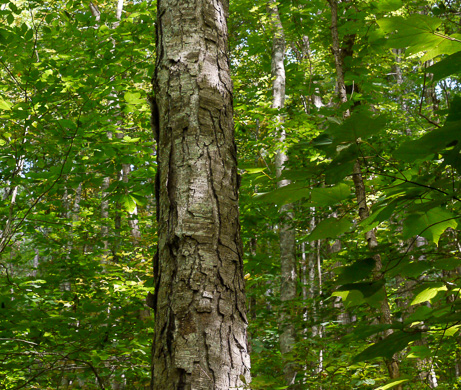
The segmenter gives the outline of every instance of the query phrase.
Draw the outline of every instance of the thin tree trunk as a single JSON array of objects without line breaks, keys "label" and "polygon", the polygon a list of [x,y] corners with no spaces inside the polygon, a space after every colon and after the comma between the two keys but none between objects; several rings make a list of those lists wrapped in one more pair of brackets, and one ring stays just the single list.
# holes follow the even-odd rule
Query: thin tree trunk
[{"label": "thin tree trunk", "polygon": [[153,349],[152,390],[184,389],[214,389],[218,390],[243,389],[249,380],[250,359],[247,351],[246,320],[242,252],[238,213],[238,183],[233,123],[232,91],[227,50],[227,30],[228,0],[182,1],[158,0],[157,61],[153,80],[154,90],[153,114],[158,143],[158,171],[156,180],[158,205],[158,253],[154,261],[155,295],[150,299],[155,312],[155,332]]},{"label": "thin tree trunk", "polygon": [[[137,216],[138,215],[137,206],[133,210],[130,214],[128,218],[128,224],[130,228],[131,236],[132,236],[134,245],[136,246],[138,242],[141,237],[141,233],[139,229],[139,222]],[[122,179],[124,183],[128,183],[130,175],[131,169],[130,164],[122,164]]]},{"label": "thin tree trunk", "polygon": [[[296,298],[297,282],[297,273],[295,253],[295,231],[292,225],[293,217],[293,204],[284,204],[280,210],[281,218],[279,235],[280,243],[281,283],[280,297],[282,306],[280,316],[280,348],[282,355],[285,359],[284,368],[285,383],[293,390],[298,369],[289,357],[296,341],[296,336],[292,312],[293,302]],[[283,27],[280,18],[276,0],[269,0],[268,11],[273,30],[273,38],[271,71],[273,79],[272,91],[273,95],[272,108],[283,109],[285,100],[285,88],[286,80],[284,62],[286,44]],[[280,147],[276,155],[276,175],[279,180],[289,158],[283,149],[286,138],[286,132],[282,124],[283,120],[282,114],[276,117],[277,125],[278,140]],[[283,179],[277,182],[278,189],[287,185],[291,181]]]},{"label": "thin tree trunk", "polygon": [[[4,203],[11,195],[11,200],[8,209],[8,216],[6,220],[4,228],[1,230],[0,243],[0,254],[4,251],[6,247],[9,243],[15,229],[13,225],[16,202],[17,197],[18,193],[18,185],[12,185],[10,188],[6,189],[3,195],[3,199]],[[25,160],[23,156],[20,156],[17,162],[15,171],[12,178],[10,182],[12,184],[15,177],[21,175],[24,166]]]},{"label": "thin tree trunk", "polygon": [[[105,198],[109,195],[107,191],[109,187],[110,183],[110,177],[106,176],[103,180],[101,188],[101,216],[102,222],[101,231],[101,235],[103,242],[104,261],[107,261],[107,259],[109,248],[108,236],[109,232],[109,200]],[[108,132],[107,136],[110,141],[112,138],[112,132]]]},{"label": "thin tree trunk", "polygon": [[[341,48],[338,30],[338,4],[337,0],[328,0],[331,9],[332,19],[332,26],[331,30],[332,38],[332,45],[337,75],[337,83],[338,93],[340,100],[343,104],[347,102],[347,90],[344,77],[344,59],[347,55],[351,55],[353,40],[348,41],[348,47]],[[359,217],[361,221],[369,217],[369,213],[364,182],[359,161],[357,160],[353,168],[353,179],[359,212]],[[380,312],[380,323],[385,324],[392,324],[391,313],[386,291],[385,298],[381,303]],[[396,358],[384,359],[391,379],[395,379],[399,377],[399,365]],[[374,250],[378,245],[376,235],[374,230],[369,230],[365,235],[369,249]],[[374,256],[375,264],[374,279],[378,280],[382,278],[381,270],[382,266],[381,256],[378,254]],[[343,117],[350,117],[350,111],[348,108]],[[384,332],[385,336],[391,335],[392,330],[390,329]],[[402,385],[396,385],[395,390],[402,390]]]},{"label": "thin tree trunk", "polygon": [[[361,221],[369,217],[369,210],[367,204],[364,182],[359,161],[357,160],[353,169],[353,178],[359,211],[359,216]],[[379,320],[381,324],[392,324],[392,318],[386,290],[384,285],[385,297],[380,306],[380,316]],[[399,377],[399,364],[397,359],[394,355],[391,359],[384,359],[391,379],[395,379]],[[365,233],[365,235],[369,249],[372,250],[378,246],[378,243],[374,229],[373,229]],[[377,254],[373,257],[375,261],[374,279],[378,280],[382,278],[381,270],[382,266],[381,255]],[[393,333],[392,328],[384,332],[384,335],[387,336]],[[397,390],[401,390],[404,386],[398,385],[394,387]]]}]

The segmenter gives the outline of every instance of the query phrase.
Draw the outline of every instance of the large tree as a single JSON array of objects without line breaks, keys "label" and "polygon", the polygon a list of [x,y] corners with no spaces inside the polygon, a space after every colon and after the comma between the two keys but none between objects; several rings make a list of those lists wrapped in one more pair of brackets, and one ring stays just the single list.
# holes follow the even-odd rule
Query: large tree
[{"label": "large tree", "polygon": [[157,59],[154,77],[153,124],[158,144],[157,198],[158,202],[158,253],[154,259],[155,293],[153,301],[155,312],[155,334],[153,354],[153,389],[221,389],[242,388],[249,379],[250,360],[247,350],[246,319],[242,253],[238,212],[238,180],[233,121],[232,90],[227,49],[227,26],[228,0],[183,1],[159,0],[158,5],[157,38]]}]

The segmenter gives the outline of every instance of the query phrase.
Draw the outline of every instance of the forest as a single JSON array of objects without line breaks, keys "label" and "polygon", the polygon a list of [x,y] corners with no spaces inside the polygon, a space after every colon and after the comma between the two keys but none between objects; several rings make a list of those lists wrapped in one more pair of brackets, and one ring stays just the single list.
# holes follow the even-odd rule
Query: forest
[{"label": "forest", "polygon": [[461,0],[0,0],[0,389],[112,389],[199,390],[203,389],[312,390],[461,389],[461,106]]}]

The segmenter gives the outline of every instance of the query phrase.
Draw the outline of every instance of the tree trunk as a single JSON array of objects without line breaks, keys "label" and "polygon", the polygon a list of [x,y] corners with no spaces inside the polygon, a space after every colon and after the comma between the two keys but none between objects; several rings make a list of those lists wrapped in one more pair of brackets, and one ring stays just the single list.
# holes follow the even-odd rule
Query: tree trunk
[{"label": "tree trunk", "polygon": [[[128,224],[130,228],[131,235],[134,245],[137,246],[138,242],[141,237],[141,233],[139,227],[139,221],[137,216],[138,214],[137,206],[135,206],[134,210],[129,213],[128,220]],[[122,164],[122,179],[124,183],[128,183],[130,176],[131,168],[130,164]]]},{"label": "tree trunk", "polygon": [[[345,76],[344,61],[345,57],[352,55],[352,48],[355,36],[349,36],[345,37],[346,46],[341,48],[338,30],[338,0],[328,0],[331,10],[331,18],[332,50],[334,55],[337,77],[337,85],[340,102],[344,104],[347,102],[347,89],[344,76]],[[352,176],[354,184],[360,221],[369,217],[369,211],[366,196],[366,191],[359,161],[357,160],[353,168],[353,172]],[[384,287],[385,297],[380,306],[380,316],[379,320],[381,324],[392,324],[392,320],[391,313],[385,286]],[[388,370],[389,376],[392,379],[400,378],[399,365],[396,355],[391,358],[384,360]],[[378,245],[375,232],[373,229],[365,233],[365,237],[370,250],[375,249]],[[373,257],[376,263],[374,274],[374,280],[378,280],[382,278],[381,270],[382,266],[381,256],[378,254]],[[393,333],[392,328],[384,332],[385,337]],[[349,117],[351,113],[349,109],[344,112],[344,117]],[[402,385],[395,386],[395,390],[402,390]]]},{"label": "tree trunk", "polygon": [[[280,349],[282,355],[285,359],[284,370],[285,381],[291,390],[295,383],[296,375],[298,370],[291,360],[288,355],[292,353],[296,338],[294,323],[292,312],[293,302],[296,298],[297,288],[297,273],[295,251],[295,231],[292,225],[293,217],[293,204],[284,204],[280,210],[281,218],[279,238],[280,243],[281,285],[280,296],[281,302],[280,325]],[[273,31],[273,39],[271,69],[273,80],[272,92],[273,96],[272,108],[283,109],[285,100],[285,88],[286,80],[284,62],[286,44],[283,27],[280,18],[276,0],[270,0],[268,11]],[[283,121],[282,114],[276,117],[278,139],[280,146],[277,152],[275,164],[277,179],[281,176],[288,158],[283,148],[286,138],[286,132],[282,125]],[[277,185],[280,188],[290,184],[290,180],[278,180]]]},{"label": "tree trunk", "polygon": [[233,124],[232,91],[227,50],[227,26],[228,0],[212,0],[181,2],[170,0],[158,0],[157,61],[153,80],[155,97],[153,104],[154,125],[158,146],[158,171],[156,180],[158,205],[158,252],[154,260],[155,293],[151,302],[155,312],[155,330],[153,350],[152,389],[158,390],[181,389],[243,389],[249,380],[250,359],[247,350],[246,323],[242,252],[238,211],[238,181]]},{"label": "tree trunk", "polygon": [[[353,178],[359,211],[359,217],[361,221],[369,217],[369,211],[367,203],[366,195],[363,177],[361,171],[361,167],[359,162],[357,159],[353,169]],[[385,296],[380,306],[380,315],[379,322],[382,324],[392,324],[392,317],[389,302],[387,297],[386,286],[383,286]],[[396,379],[400,377],[399,363],[396,354],[390,358],[386,358],[384,359],[389,375],[390,379]],[[365,233],[365,235],[369,249],[372,250],[378,246],[375,230],[373,229]],[[373,257],[375,261],[374,280],[378,280],[382,278],[381,270],[382,268],[382,260],[380,254],[377,254]],[[385,337],[393,333],[393,329],[389,329],[384,332]],[[402,390],[404,386],[400,384],[394,387],[397,390]]]}]

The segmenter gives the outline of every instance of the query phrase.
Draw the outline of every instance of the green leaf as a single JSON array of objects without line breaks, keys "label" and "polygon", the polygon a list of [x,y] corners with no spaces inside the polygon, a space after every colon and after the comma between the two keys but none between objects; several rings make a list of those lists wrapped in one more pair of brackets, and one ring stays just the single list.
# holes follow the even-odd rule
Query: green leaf
[{"label": "green leaf", "polygon": [[11,103],[5,100],[1,97],[0,98],[0,109],[5,110],[11,110]]},{"label": "green leaf", "polygon": [[444,285],[436,287],[430,287],[425,289],[418,294],[412,301],[410,305],[414,305],[429,301],[437,295],[439,291],[446,291],[447,287]]},{"label": "green leaf", "polygon": [[350,189],[348,185],[342,183],[333,187],[320,188],[316,188],[312,189],[311,194],[311,199],[313,203],[318,206],[332,206],[341,202],[346,199],[350,196]]},{"label": "green leaf", "polygon": [[364,231],[369,231],[373,229],[377,226],[382,222],[388,220],[394,212],[396,205],[397,201],[391,201],[388,205],[384,207],[382,206],[375,209],[375,208],[372,209],[372,213],[369,217],[362,221],[360,223]]},{"label": "green leaf", "polygon": [[139,92],[127,92],[124,94],[124,98],[126,102],[133,105],[144,104],[145,104],[145,100],[141,98],[141,93]]},{"label": "green leaf", "polygon": [[127,195],[123,195],[122,194],[121,201],[125,208],[129,213],[133,213],[135,211],[136,207],[136,199],[132,196],[128,194]]},{"label": "green leaf", "polygon": [[374,390],[387,390],[392,388],[398,385],[408,381],[413,378],[409,377],[406,377],[402,376],[398,379],[395,379],[385,385],[379,387]]},{"label": "green leaf", "polygon": [[333,143],[333,139],[327,134],[323,133],[324,134],[321,134],[312,141],[312,144],[317,147],[323,146],[330,145]]},{"label": "green leaf", "polygon": [[360,151],[356,143],[350,144],[337,155],[325,169],[325,183],[329,185],[338,183],[340,181],[345,177],[352,174],[354,165],[357,158],[360,154]]},{"label": "green leaf", "polygon": [[416,160],[427,160],[433,155],[441,152],[445,149],[455,144],[461,143],[461,120],[454,121],[447,121],[443,127],[430,131],[418,140],[404,142],[401,147],[394,152],[394,156],[398,159],[407,162],[413,162]]},{"label": "green leaf", "polygon": [[417,277],[421,276],[424,272],[432,268],[432,263],[428,261],[424,261],[416,260],[404,265],[400,267],[396,267],[396,271],[400,276],[405,277]]},{"label": "green leaf", "polygon": [[245,168],[246,173],[251,174],[260,173],[264,172],[267,168],[265,167],[260,167],[256,168]]},{"label": "green leaf", "polygon": [[442,55],[449,55],[457,53],[461,50],[461,34],[453,34],[449,36],[442,35],[440,36],[442,39],[438,45],[434,45],[434,47],[426,52],[421,58],[420,61],[423,62],[427,61],[435,57]]},{"label": "green leaf", "polygon": [[256,200],[268,203],[271,203],[279,205],[285,204],[292,203],[301,199],[308,197],[310,193],[308,188],[304,184],[293,183],[286,186],[282,187],[270,192],[264,193],[259,193],[254,196]]},{"label": "green leaf", "polygon": [[447,271],[449,271],[461,266],[461,259],[455,258],[454,257],[450,258],[442,259],[434,261],[433,266],[437,269],[441,269]]},{"label": "green leaf", "polygon": [[432,354],[431,350],[427,346],[423,345],[415,345],[410,347],[410,354],[406,357],[411,359],[413,358],[424,359],[431,356]]},{"label": "green leaf", "polygon": [[412,324],[413,322],[417,322],[424,321],[431,317],[433,314],[433,309],[428,307],[429,306],[420,306],[415,309],[414,313],[410,314],[407,319],[406,317],[405,323],[408,324]]},{"label": "green leaf", "polygon": [[372,345],[357,355],[352,359],[353,363],[371,360],[379,357],[388,358],[392,358],[393,355],[407,347],[410,342],[415,341],[421,339],[421,332],[412,332],[412,333],[401,331],[395,331],[395,332],[383,339]]},{"label": "green leaf", "polygon": [[375,260],[372,258],[368,258],[363,260],[359,260],[349,266],[335,268],[334,271],[338,274],[337,283],[342,284],[350,283],[365,279],[371,275],[375,267]]},{"label": "green leaf", "polygon": [[387,118],[383,116],[374,117],[369,111],[356,111],[341,124],[332,124],[329,128],[327,132],[333,139],[335,145],[344,143],[355,142],[358,138],[364,140],[375,134],[384,128],[387,122]]},{"label": "green leaf", "polygon": [[331,294],[332,296],[336,296],[341,298],[343,303],[346,308],[349,308],[354,306],[358,306],[365,303],[365,300],[363,296],[360,291],[354,290],[348,290],[344,291],[336,291]]},{"label": "green leaf", "polygon": [[442,24],[443,20],[426,15],[420,14],[415,14],[405,18],[399,16],[384,18],[377,21],[378,25],[387,33],[390,34],[387,46],[393,48],[406,48],[406,54],[409,55],[432,49],[440,44],[446,39],[435,34],[438,27]]},{"label": "green leaf", "polygon": [[64,130],[66,129],[75,130],[77,127],[74,121],[66,119],[61,119],[57,121],[61,129]]},{"label": "green leaf", "polygon": [[307,239],[310,241],[313,241],[328,238],[335,238],[339,237],[343,233],[347,232],[352,224],[348,219],[344,218],[340,219],[332,218],[328,218],[319,222]]},{"label": "green leaf", "polygon": [[379,281],[367,283],[350,283],[339,287],[338,290],[331,294],[334,296],[338,296],[342,298],[346,308],[366,303],[374,307],[379,307],[385,297],[385,293],[383,288],[385,283],[383,279]]},{"label": "green leaf", "polygon": [[123,141],[127,142],[128,143],[134,143],[139,141],[141,139],[139,138],[131,138],[130,136],[126,135],[123,137]]},{"label": "green leaf", "polygon": [[424,70],[425,72],[429,72],[433,74],[433,81],[438,81],[451,75],[461,73],[461,51],[451,55],[439,62],[431,66]]},{"label": "green leaf", "polygon": [[448,337],[453,337],[459,330],[461,326],[461,325],[454,325],[447,328],[447,329],[441,332],[443,336]]},{"label": "green leaf", "polygon": [[376,7],[376,8],[378,12],[387,12],[394,11],[400,9],[403,5],[402,0],[379,0],[372,4]]},{"label": "green leaf", "polygon": [[339,287],[337,291],[345,291],[356,290],[361,292],[365,298],[370,297],[377,293],[383,287],[385,283],[384,279],[373,282],[369,282],[351,283],[345,284]]},{"label": "green leaf", "polygon": [[441,207],[436,207],[424,212],[411,214],[404,222],[403,227],[403,235],[404,239],[408,239],[417,235],[424,237],[433,242],[437,245],[441,235],[445,232],[446,229],[451,228],[455,229],[458,224],[451,213]]}]

